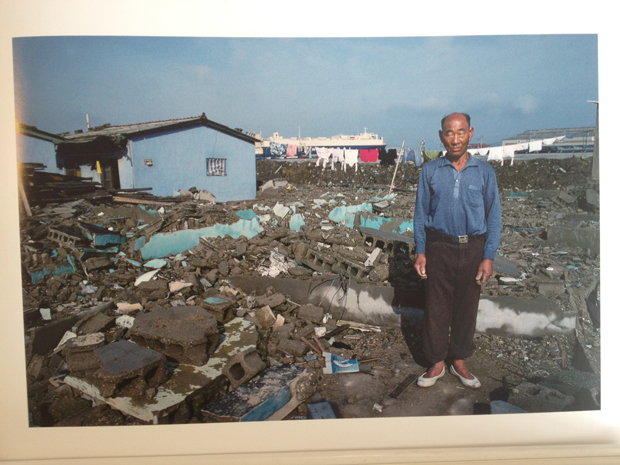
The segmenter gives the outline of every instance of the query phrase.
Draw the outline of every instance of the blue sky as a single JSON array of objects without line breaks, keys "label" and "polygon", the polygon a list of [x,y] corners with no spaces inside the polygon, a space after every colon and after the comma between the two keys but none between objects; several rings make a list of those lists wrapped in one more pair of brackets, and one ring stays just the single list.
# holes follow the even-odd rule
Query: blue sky
[{"label": "blue sky", "polygon": [[528,129],[594,126],[597,107],[586,100],[598,100],[597,35],[525,35],[446,37],[340,38],[278,38],[72,37],[29,37],[13,39],[16,109],[17,120],[54,133],[85,129],[87,113],[92,127],[108,123],[115,125],[196,116],[205,112],[209,118],[225,125],[262,133],[266,137],[277,131],[283,136],[330,136],[342,133],[351,134],[367,129],[384,137],[387,146],[416,146],[424,139],[428,150],[440,147],[437,135],[440,118],[453,111],[470,112],[475,130],[474,142],[494,143]]}]

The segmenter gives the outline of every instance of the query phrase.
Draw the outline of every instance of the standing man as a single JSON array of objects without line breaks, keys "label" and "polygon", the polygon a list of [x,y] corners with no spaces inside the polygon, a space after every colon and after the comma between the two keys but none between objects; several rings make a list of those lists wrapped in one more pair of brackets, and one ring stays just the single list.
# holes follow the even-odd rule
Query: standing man
[{"label": "standing man", "polygon": [[425,281],[426,305],[424,316],[423,353],[431,367],[416,380],[419,387],[430,387],[445,374],[447,362],[452,373],[467,387],[477,388],[481,386],[479,380],[466,368],[465,359],[473,354],[475,347],[473,342],[481,287],[492,276],[494,256],[499,246],[501,230],[501,211],[496,176],[492,166],[469,155],[467,147],[474,134],[469,115],[461,113],[453,113],[442,119],[439,137],[447,151],[446,155],[424,165],[420,173],[414,216],[414,232],[417,256],[414,267],[419,276]]}]

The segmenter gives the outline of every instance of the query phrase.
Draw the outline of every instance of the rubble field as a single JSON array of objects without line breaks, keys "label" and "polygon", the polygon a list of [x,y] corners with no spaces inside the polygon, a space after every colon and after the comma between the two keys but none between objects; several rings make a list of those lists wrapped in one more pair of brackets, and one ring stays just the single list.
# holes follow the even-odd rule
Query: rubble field
[{"label": "rubble field", "polygon": [[480,414],[589,410],[600,409],[600,267],[598,183],[591,179],[592,159],[572,158],[559,160],[538,159],[501,165],[495,164],[502,202],[503,231],[494,276],[482,289],[482,299],[530,307],[542,300],[557,313],[528,314],[528,330],[509,323],[479,329],[475,337],[477,351],[467,364],[482,382],[481,389],[469,390],[449,373],[430,389],[417,388],[414,380],[426,370],[421,356],[420,311],[423,306],[423,285],[411,267],[415,258],[412,222],[419,168],[412,164],[396,165],[362,164],[356,170],[316,166],[313,161],[257,160],[257,199],[243,202],[219,203],[208,193],[191,188],[166,198],[134,193],[60,200],[34,202],[20,215],[24,325],[30,426],[80,426]]}]

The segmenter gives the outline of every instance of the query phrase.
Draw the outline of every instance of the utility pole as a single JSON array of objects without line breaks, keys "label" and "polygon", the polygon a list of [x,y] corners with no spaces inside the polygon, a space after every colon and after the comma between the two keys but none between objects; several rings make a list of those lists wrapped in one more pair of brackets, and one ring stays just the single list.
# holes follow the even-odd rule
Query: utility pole
[{"label": "utility pole", "polygon": [[596,120],[594,142],[594,147],[592,167],[592,174],[591,176],[593,180],[599,180],[599,101],[586,101],[589,103],[594,103],[597,105],[596,114]]}]

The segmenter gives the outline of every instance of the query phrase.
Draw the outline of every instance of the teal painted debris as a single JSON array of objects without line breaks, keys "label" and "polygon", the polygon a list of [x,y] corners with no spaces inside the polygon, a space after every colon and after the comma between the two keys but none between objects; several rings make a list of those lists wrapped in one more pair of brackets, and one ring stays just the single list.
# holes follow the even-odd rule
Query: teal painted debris
[{"label": "teal painted debris", "polygon": [[340,223],[345,222],[347,213],[355,213],[364,211],[373,212],[372,204],[368,203],[364,203],[360,205],[344,206],[334,208],[330,213],[328,219],[336,223]]},{"label": "teal painted debris", "polygon": [[78,222],[78,224],[88,238],[92,243],[94,247],[101,247],[124,244],[126,242],[126,238],[117,232],[111,231],[102,227],[82,222]]},{"label": "teal painted debris", "polygon": [[227,235],[235,239],[244,236],[249,239],[264,231],[257,219],[247,220],[241,219],[235,223],[230,225],[218,224],[210,227],[192,230],[185,230],[168,233],[162,233],[154,235],[140,250],[142,259],[147,260],[155,258],[162,258],[170,255],[184,252],[199,245],[201,237],[223,237]]},{"label": "teal painted debris", "polygon": [[248,220],[257,219],[259,218],[257,214],[253,211],[248,209],[236,212],[236,215],[240,218],[244,220]]},{"label": "teal painted debris", "polygon": [[154,259],[144,263],[143,267],[147,268],[156,269],[160,269],[168,265],[167,261],[163,259]]},{"label": "teal painted debris", "polygon": [[289,224],[291,230],[299,232],[302,226],[306,224],[301,214],[296,214],[291,217]]},{"label": "teal painted debris", "polygon": [[204,301],[210,304],[216,305],[224,303],[230,303],[230,301],[228,300],[217,297],[211,296],[213,297],[208,297],[204,299]]},{"label": "teal painted debris", "polygon": [[397,234],[402,234],[409,230],[413,231],[414,228],[413,223],[413,219],[408,220],[395,218],[384,217],[362,214],[360,217],[360,226],[378,230],[388,231]]},{"label": "teal painted debris", "polygon": [[39,280],[45,276],[51,274],[59,276],[65,273],[69,275],[76,271],[75,263],[70,255],[67,255],[67,262],[70,264],[67,266],[57,266],[51,270],[47,268],[34,272],[30,273],[31,279],[32,284],[34,284]]}]

